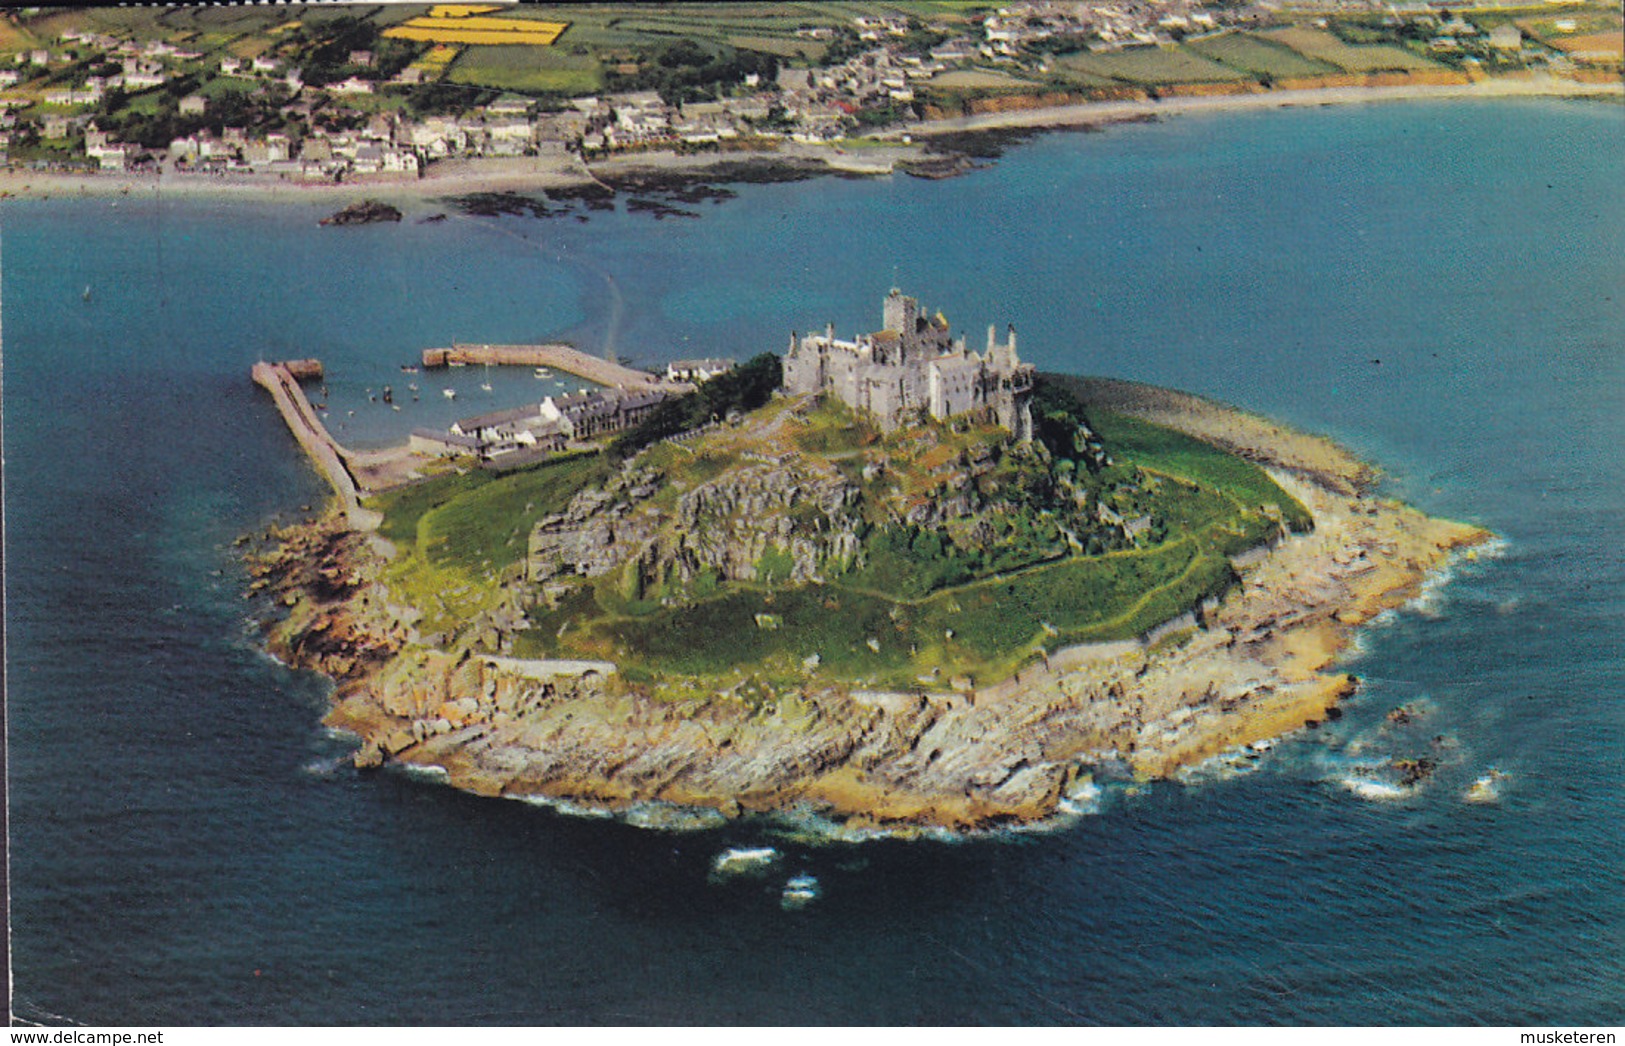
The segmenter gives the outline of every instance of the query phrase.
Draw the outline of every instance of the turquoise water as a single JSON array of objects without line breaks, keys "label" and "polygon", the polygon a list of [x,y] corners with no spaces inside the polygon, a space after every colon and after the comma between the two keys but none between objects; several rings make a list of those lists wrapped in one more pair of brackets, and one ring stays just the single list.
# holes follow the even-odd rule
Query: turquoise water
[{"label": "turquoise water", "polygon": [[[14,1007],[29,1019],[111,1023],[1263,1023],[1619,1023],[1625,1020],[1625,523],[1625,109],[1543,102],[1363,107],[1196,118],[1039,139],[970,178],[749,185],[696,221],[598,213],[586,224],[508,218],[321,230],[322,207],[90,200],[7,203],[1,212]],[[1219,397],[1334,436],[1386,466],[1390,491],[1432,512],[1485,524],[1506,539],[1502,554],[1466,564],[1422,605],[1370,630],[1350,668],[1368,681],[1339,724],[1284,744],[1253,774],[1105,790],[1100,810],[1062,833],[966,842],[809,846],[758,822],[674,835],[468,796],[400,773],[358,775],[320,724],[325,685],[260,655],[232,539],[320,500],[324,491],[246,371],[259,357],[321,356],[346,441],[367,444],[486,405],[472,368],[454,404],[436,393],[396,413],[366,399],[427,345],[566,337],[640,361],[781,349],[792,328],[870,329],[896,283],[977,337],[989,322],[1017,324],[1023,355],[1048,368],[1146,379]],[[1448,758],[1414,799],[1375,802],[1346,787],[1360,758],[1426,751],[1438,735]],[[725,848],[766,844],[784,855],[763,877],[710,875]],[[1461,790],[1492,765],[1510,774],[1500,803],[1466,805]],[[535,378],[515,372],[493,378],[492,407],[535,398]],[[780,908],[781,887],[798,873],[816,876],[821,896],[798,912]],[[1383,713],[1403,701],[1425,710],[1414,731],[1384,729]]]}]

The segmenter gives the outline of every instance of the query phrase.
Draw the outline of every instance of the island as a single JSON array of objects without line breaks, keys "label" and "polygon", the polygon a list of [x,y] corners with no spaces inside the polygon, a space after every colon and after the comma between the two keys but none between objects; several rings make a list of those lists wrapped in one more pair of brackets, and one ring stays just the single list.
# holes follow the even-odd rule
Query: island
[{"label": "island", "polygon": [[[1416,596],[1430,573],[1490,535],[1374,495],[1376,470],[1328,441],[1192,395],[1130,382],[1039,373],[1020,357],[1013,326],[973,350],[944,317],[895,289],[884,298],[880,329],[844,338],[830,325],[735,367],[715,360],[490,417],[396,455],[385,471],[331,441],[286,372],[255,370],[340,496],[334,512],[274,533],[252,554],[254,585],[281,611],[267,633],[274,654],[335,680],[327,724],[357,735],[356,765],[431,769],[460,790],[614,813],[635,824],[685,828],[761,813],[846,834],[980,831],[1061,819],[1103,779],[1165,778],[1210,759],[1240,758],[1333,717],[1359,682],[1335,667],[1360,625]],[[1416,784],[1417,767],[1394,765],[1395,788]],[[549,358],[568,368],[573,350],[555,346]]]}]

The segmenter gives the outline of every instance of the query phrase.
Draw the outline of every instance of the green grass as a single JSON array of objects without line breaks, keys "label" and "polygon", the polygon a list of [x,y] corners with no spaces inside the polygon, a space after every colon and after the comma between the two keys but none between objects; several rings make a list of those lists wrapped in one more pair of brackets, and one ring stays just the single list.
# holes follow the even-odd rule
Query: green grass
[{"label": "green grass", "polygon": [[1261,468],[1193,437],[1124,415],[1096,412],[1089,419],[1115,458],[1167,475],[1182,478],[1220,492],[1246,511],[1260,511],[1273,504],[1289,527],[1305,529],[1312,520],[1307,510],[1269,477]]},{"label": "green grass", "polygon": [[725,41],[738,49],[756,51],[815,63],[827,49],[827,45],[819,41],[788,36],[768,36],[758,33],[730,35]]},{"label": "green grass", "polygon": [[474,577],[499,572],[524,559],[530,530],[541,517],[560,511],[579,490],[605,476],[608,468],[600,454],[590,453],[492,479],[422,513],[416,529],[419,550],[435,565],[457,569]]},{"label": "green grass", "polygon": [[481,470],[473,470],[461,473],[447,473],[428,480],[375,495],[364,502],[365,507],[381,512],[384,517],[378,532],[394,543],[416,543],[419,519],[429,510],[488,483],[495,478],[494,474]]},{"label": "green grass", "polygon": [[1307,57],[1281,44],[1243,33],[1226,33],[1186,42],[1188,48],[1205,57],[1250,74],[1277,78],[1322,75],[1339,71],[1336,66]]},{"label": "green grass", "polygon": [[1246,79],[1246,74],[1179,47],[1137,47],[1114,52],[1073,54],[1060,58],[1057,64],[1062,71],[1144,85],[1234,81]]},{"label": "green grass", "polygon": [[601,69],[597,59],[550,47],[514,45],[484,45],[466,47],[450,66],[445,78],[451,82],[533,93],[587,94],[597,90],[601,83]]},{"label": "green grass", "polygon": [[1303,27],[1289,27],[1264,31],[1256,34],[1261,39],[1283,45],[1314,59],[1334,65],[1343,70],[1356,73],[1395,70],[1436,69],[1440,66],[1402,48],[1390,45],[1353,46],[1345,43],[1329,32]]}]

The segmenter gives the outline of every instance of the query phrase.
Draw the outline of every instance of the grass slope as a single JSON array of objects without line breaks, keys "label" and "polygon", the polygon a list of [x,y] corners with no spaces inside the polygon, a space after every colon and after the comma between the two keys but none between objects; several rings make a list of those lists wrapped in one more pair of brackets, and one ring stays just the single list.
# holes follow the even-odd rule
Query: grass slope
[{"label": "grass slope", "polygon": [[[616,572],[577,584],[556,607],[529,609],[530,628],[516,636],[515,653],[524,656],[598,657],[616,660],[630,676],[682,688],[683,677],[723,678],[753,676],[781,684],[809,678],[902,688],[967,675],[983,680],[1004,677],[1041,652],[1076,643],[1133,637],[1225,590],[1233,581],[1229,557],[1266,539],[1283,525],[1299,530],[1312,524],[1308,513],[1261,469],[1199,440],[1126,416],[1101,414],[1089,419],[1114,459],[1099,477],[1125,518],[1138,513],[1155,522],[1138,546],[1088,556],[1059,550],[1049,560],[1000,571],[997,556],[984,559],[984,570],[998,570],[952,586],[884,584],[902,566],[883,564],[817,584],[796,587],[751,583],[706,584],[669,606],[646,596],[630,603]],[[421,630],[447,638],[512,592],[534,522],[565,507],[575,493],[603,479],[612,467],[606,455],[585,454],[501,476],[481,471],[448,474],[374,498],[368,504],[385,514],[381,531],[402,549],[388,576],[397,599],[422,611]],[[842,410],[815,411],[795,437],[802,450],[844,462],[879,437]],[[738,463],[702,442],[699,454],[667,444],[655,446],[639,461],[689,489]]]}]

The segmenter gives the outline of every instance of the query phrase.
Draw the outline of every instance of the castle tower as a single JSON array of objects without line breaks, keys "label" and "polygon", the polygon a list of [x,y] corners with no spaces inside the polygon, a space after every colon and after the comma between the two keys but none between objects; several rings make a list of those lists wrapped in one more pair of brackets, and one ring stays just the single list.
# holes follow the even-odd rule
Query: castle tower
[{"label": "castle tower", "polygon": [[918,303],[916,299],[902,294],[899,289],[893,288],[884,301],[883,314],[883,329],[898,332],[901,336],[901,345],[906,360],[917,337],[918,315]]}]

